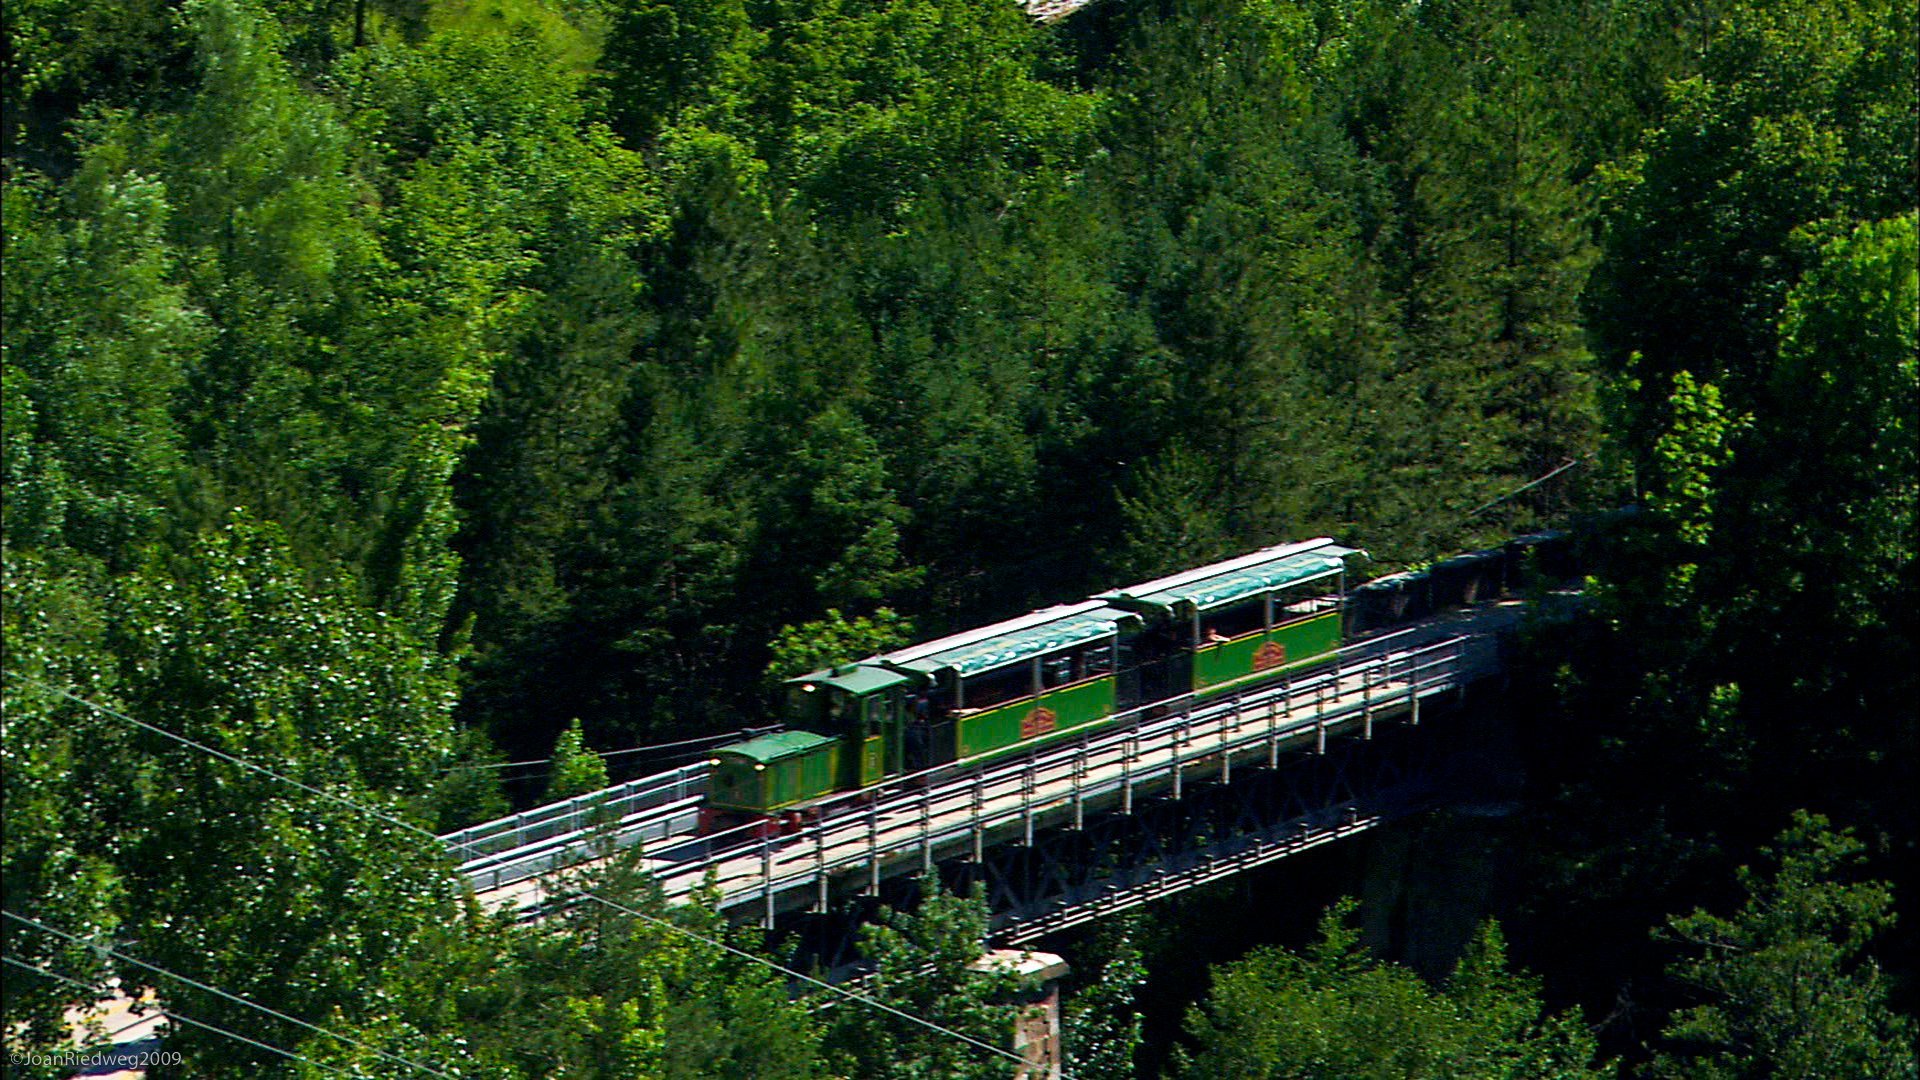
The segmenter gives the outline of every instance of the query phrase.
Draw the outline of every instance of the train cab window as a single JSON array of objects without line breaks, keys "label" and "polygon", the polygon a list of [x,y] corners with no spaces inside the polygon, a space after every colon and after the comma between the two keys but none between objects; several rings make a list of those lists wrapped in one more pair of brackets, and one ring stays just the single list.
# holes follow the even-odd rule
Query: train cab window
[{"label": "train cab window", "polygon": [[1034,693],[1032,664],[1028,661],[1021,661],[969,677],[963,682],[964,704],[968,710],[979,710],[1030,696]]},{"label": "train cab window", "polygon": [[1200,645],[1237,638],[1265,628],[1265,598],[1257,596],[1252,599],[1200,613]]},{"label": "train cab window", "polygon": [[1076,681],[1076,650],[1053,655],[1045,658],[1041,661],[1042,687],[1048,689],[1065,685]]},{"label": "train cab window", "polygon": [[829,691],[828,720],[830,734],[838,735],[855,733],[858,727],[859,711],[858,703],[843,691],[835,689]]},{"label": "train cab window", "polygon": [[790,725],[806,730],[820,731],[826,724],[827,694],[816,683],[788,687],[786,718]]}]

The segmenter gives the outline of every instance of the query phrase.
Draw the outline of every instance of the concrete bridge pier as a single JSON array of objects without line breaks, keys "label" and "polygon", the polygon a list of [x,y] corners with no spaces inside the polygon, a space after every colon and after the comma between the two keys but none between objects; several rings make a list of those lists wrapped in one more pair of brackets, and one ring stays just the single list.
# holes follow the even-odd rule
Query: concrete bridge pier
[{"label": "concrete bridge pier", "polygon": [[1059,1003],[1058,980],[1068,974],[1069,966],[1059,955],[1026,950],[989,950],[968,968],[981,976],[1012,975],[1020,979],[1023,987],[1008,1004],[1017,1005],[1011,1036],[1011,1050],[1024,1060],[1013,1068],[1013,1080],[1061,1080],[1063,1055]]}]

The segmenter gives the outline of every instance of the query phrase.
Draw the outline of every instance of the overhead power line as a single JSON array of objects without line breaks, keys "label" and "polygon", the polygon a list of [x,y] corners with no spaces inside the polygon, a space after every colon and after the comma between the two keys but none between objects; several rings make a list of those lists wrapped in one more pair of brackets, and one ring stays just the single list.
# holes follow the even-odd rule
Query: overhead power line
[{"label": "overhead power line", "polygon": [[1511,491],[1485,503],[1469,512],[1462,518],[1462,522],[1469,520],[1490,508],[1504,501],[1542,484],[1556,476],[1580,464],[1592,456],[1590,452],[1568,460],[1549,472]]},{"label": "overhead power line", "polygon": [[414,1068],[444,1080],[457,1080],[452,1075],[437,1069],[387,1052],[360,1040],[308,1022],[152,963],[144,961],[117,950],[4,909],[0,909],[0,915],[52,935],[102,952],[121,960],[175,979],[187,985],[248,1007],[274,1017],[368,1051],[387,1060]]},{"label": "overhead power line", "polygon": [[[1028,1060],[1021,1055],[809,975],[663,919],[584,890],[577,895],[666,930],[755,963],[793,979],[812,984],[862,1005],[900,1018],[932,1031],[1024,1065]],[[19,675],[67,699],[104,715],[117,718],[233,763],[352,808],[416,834],[439,847],[444,847],[440,839],[428,830],[352,800],[320,790],[275,772],[74,694],[34,676]],[[1075,1080],[1072,1076],[1062,1072],[1060,1080]]]},{"label": "overhead power line", "polygon": [[[595,751],[589,753],[605,760],[629,755],[653,753],[685,747],[749,737],[771,731],[771,727],[746,728],[739,731],[673,742],[608,751]],[[556,759],[550,758],[498,763],[480,763],[446,766],[439,770],[443,773],[463,771],[502,769],[550,764]]]},{"label": "overhead power line", "polygon": [[[591,893],[581,892],[582,897],[741,957],[765,965],[788,976],[841,995],[852,1001],[906,1020],[935,1032],[975,1046],[1024,1065],[1028,1064],[1027,1059],[1022,1056],[833,984],[779,964],[728,944]],[[1071,1076],[1062,1072],[1061,1080],[1074,1080]]]}]

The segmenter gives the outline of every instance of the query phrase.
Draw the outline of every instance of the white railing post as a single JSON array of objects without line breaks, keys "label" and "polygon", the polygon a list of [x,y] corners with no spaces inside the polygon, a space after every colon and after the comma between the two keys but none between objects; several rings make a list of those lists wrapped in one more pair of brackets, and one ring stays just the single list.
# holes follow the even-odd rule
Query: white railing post
[{"label": "white railing post", "polygon": [[1324,683],[1318,683],[1315,690],[1316,702],[1315,720],[1316,742],[1316,755],[1326,755],[1327,729],[1324,706]]},{"label": "white railing post", "polygon": [[762,862],[764,907],[763,924],[764,929],[772,929],[774,922],[774,892],[772,866],[774,838],[771,834],[763,837]]},{"label": "white railing post", "polygon": [[1033,846],[1034,824],[1032,802],[1035,780],[1036,759],[1029,758],[1022,774],[1022,807],[1024,822],[1025,847]]},{"label": "white railing post", "polygon": [[1453,642],[1455,678],[1459,701],[1464,703],[1467,687],[1466,670],[1464,660],[1464,639],[1456,637]]},{"label": "white railing post", "polygon": [[1190,716],[1183,719],[1172,740],[1173,758],[1173,779],[1172,798],[1177,801],[1183,797],[1183,753]]},{"label": "white railing post", "polygon": [[931,872],[933,864],[931,834],[931,815],[932,787],[922,791],[921,835],[922,845],[922,871],[923,875]]},{"label": "white railing post", "polygon": [[978,864],[983,862],[984,774],[976,772],[974,778],[971,810],[973,850],[973,863]]},{"label": "white railing post", "polygon": [[870,877],[867,895],[876,897],[879,891],[880,877],[878,834],[878,801],[871,803],[868,818]]},{"label": "white railing post", "polygon": [[1418,677],[1415,665],[1416,661],[1415,655],[1410,653],[1407,657],[1406,670],[1406,676],[1408,687],[1411,726],[1419,726],[1419,710]]},{"label": "white railing post", "polygon": [[1361,689],[1363,720],[1363,737],[1370,740],[1372,736],[1372,716],[1371,683],[1370,673],[1372,664],[1364,664],[1361,670]]},{"label": "white railing post", "polygon": [[1081,831],[1084,827],[1084,810],[1082,785],[1086,764],[1086,749],[1084,741],[1073,762],[1072,781],[1073,831]]},{"label": "white railing post", "polygon": [[1130,732],[1122,745],[1122,780],[1123,784],[1122,795],[1122,813],[1130,816],[1133,811],[1133,787],[1132,768],[1137,752],[1137,733]]},{"label": "white railing post", "polygon": [[[1229,738],[1229,729],[1223,716],[1220,728],[1220,750],[1222,755],[1221,778],[1222,783],[1231,783],[1231,748]],[[1232,706],[1233,730],[1237,732],[1241,722],[1242,697],[1236,693]]]},{"label": "white railing post", "polygon": [[829,908],[829,885],[825,851],[825,827],[823,822],[816,822],[814,826],[815,838],[815,850],[818,896],[815,912],[824,914]]}]

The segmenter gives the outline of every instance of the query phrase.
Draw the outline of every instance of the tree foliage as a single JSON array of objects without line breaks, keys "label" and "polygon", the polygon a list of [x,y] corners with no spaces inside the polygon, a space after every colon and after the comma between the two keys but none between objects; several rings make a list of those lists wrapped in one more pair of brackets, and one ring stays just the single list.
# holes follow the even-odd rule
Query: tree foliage
[{"label": "tree foliage", "polygon": [[1215,970],[1207,1003],[1190,1012],[1186,1029],[1193,1045],[1179,1060],[1180,1075],[1363,1080],[1416,1076],[1469,1080],[1603,1077],[1613,1070],[1595,1065],[1595,1043],[1577,1012],[1549,1015],[1539,1000],[1537,980],[1508,970],[1503,939],[1496,923],[1483,925],[1442,991],[1427,987],[1414,972],[1373,959],[1347,923],[1355,904],[1348,900],[1322,917],[1319,940],[1302,953],[1267,948]]},{"label": "tree foliage", "polygon": [[[1916,395],[1910,182],[1914,158],[1913,113],[1913,13],[1904,9],[1786,3],[1727,4],[1697,26],[1698,72],[1669,84],[1665,108],[1636,150],[1605,171],[1605,253],[1592,278],[1590,325],[1606,377],[1607,456],[1635,485],[1645,513],[1625,518],[1595,568],[1593,619],[1577,620],[1549,654],[1562,718],[1546,747],[1560,796],[1541,828],[1571,844],[1547,857],[1540,911],[1600,928],[1559,961],[1600,1007],[1628,980],[1654,982],[1660,961],[1639,928],[1720,881],[1766,841],[1773,824],[1803,805],[1872,827],[1880,859],[1907,860],[1920,840],[1920,818],[1888,793],[1912,783],[1913,700],[1916,549],[1911,495],[1920,485],[1907,419],[1882,408]],[[1623,1010],[1656,1027],[1659,995]],[[1911,954],[1898,929],[1888,949]]]},{"label": "tree foliage", "polygon": [[607,771],[603,759],[585,748],[580,723],[576,718],[561,734],[554,747],[546,796],[547,801],[554,802],[608,787]]},{"label": "tree foliage", "polygon": [[[1579,850],[1539,878],[1645,961],[1644,925],[1762,840],[1782,791],[1880,829],[1875,850],[1909,855],[1920,826],[1879,793],[1912,788],[1915,442],[1914,18],[1910,3],[1761,0],[1677,4],[1558,0],[1187,0],[1112,6],[1041,26],[1007,0],[136,0],[6,5],[4,382],[6,907],[281,1007],[483,1075],[785,1075],[987,1068],[912,1032],[848,1027],[820,1044],[769,984],[630,915],[521,935],[459,905],[457,882],[420,835],[502,810],[493,764],[565,750],[555,793],[604,783],[587,748],[734,730],[767,714],[771,681],[1269,542],[1334,532],[1392,564],[1419,562],[1630,497],[1644,508],[1596,569],[1593,608],[1556,661],[1566,712],[1557,835]],[[973,915],[934,905],[925,924],[876,937],[892,995],[998,1040],[992,1007],[908,970],[977,945]],[[231,1003],[9,926],[6,950],[95,986],[113,975],[189,1012],[250,1026]],[[1523,1007],[1497,1023],[1353,958],[1326,960],[1377,984],[1416,1038],[1515,1040]],[[9,1038],[48,1048],[77,990],[29,977],[6,985]],[[183,1031],[176,1036],[205,1075],[270,1075],[270,1056]],[[1134,1029],[1079,1016],[1101,1068],[1122,1069]],[[153,734],[106,708],[272,769],[304,790]],[[307,1040],[308,1056],[371,1074],[391,1061]],[[1646,865],[1671,886],[1621,895]],[[1339,996],[1297,991],[1333,1024]],[[1528,997],[1489,973],[1501,1010]]]},{"label": "tree foliage", "polygon": [[[922,883],[926,894],[912,913],[893,913],[862,931],[862,951],[875,970],[862,989],[863,995],[898,1012],[892,1014],[850,1003],[836,1006],[825,1041],[828,1059],[839,1073],[863,1077],[892,1076],[917,1080],[986,1080],[1007,1074],[1009,1062],[987,1048],[1005,1048],[1013,1021],[1012,994],[1021,988],[1019,978],[1005,971],[978,972],[968,969],[982,957],[989,915],[982,892],[965,898],[946,893],[932,880]],[[968,1037],[970,1043],[900,1018],[900,1012]]]},{"label": "tree foliage", "polygon": [[1864,846],[1849,830],[1834,830],[1823,817],[1802,812],[1766,853],[1775,864],[1768,873],[1742,866],[1737,874],[1744,901],[1730,918],[1699,910],[1669,919],[1666,936],[1688,953],[1670,971],[1705,1001],[1677,1013],[1664,1033],[1668,1044],[1647,1072],[1656,1077],[1740,1078],[1751,1077],[1825,1077],[1888,1080],[1916,1075],[1914,1022],[1888,1008],[1888,988],[1878,965],[1863,953],[1871,939],[1893,922],[1893,894],[1886,882],[1846,880]]}]

